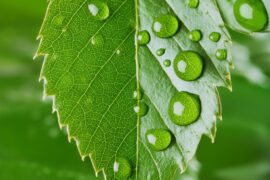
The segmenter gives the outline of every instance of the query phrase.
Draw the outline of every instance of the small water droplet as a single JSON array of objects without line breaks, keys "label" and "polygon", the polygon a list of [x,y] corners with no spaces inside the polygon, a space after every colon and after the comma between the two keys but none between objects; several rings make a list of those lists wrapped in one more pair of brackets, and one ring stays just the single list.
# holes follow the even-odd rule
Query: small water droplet
[{"label": "small water droplet", "polygon": [[98,35],[93,36],[91,40],[92,45],[98,46],[102,46],[104,44],[104,40],[102,36],[103,35],[98,34]]},{"label": "small water droplet", "polygon": [[106,3],[104,2],[99,1],[95,0],[91,0],[89,4],[88,3],[88,8],[90,13],[94,19],[99,20],[104,20],[108,18],[109,16],[109,9]]},{"label": "small water droplet", "polygon": [[218,49],[216,52],[216,58],[220,60],[225,60],[227,57],[227,50],[225,49]]},{"label": "small water droplet", "polygon": [[55,27],[59,27],[63,24],[64,18],[64,16],[63,16],[59,14],[53,18],[52,22]]},{"label": "small water droplet", "polygon": [[137,90],[133,92],[133,98],[139,100],[143,99],[142,98],[142,92],[138,90]]},{"label": "small water droplet", "polygon": [[116,51],[117,56],[118,55],[122,52],[118,49],[117,51]]},{"label": "small water droplet", "polygon": [[217,32],[211,32],[209,36],[209,39],[214,42],[218,42],[220,40],[221,34]]},{"label": "small water droplet", "polygon": [[139,46],[140,45],[145,45],[149,43],[150,39],[150,37],[149,33],[145,30],[144,31],[140,31],[138,34],[137,38]]},{"label": "small water droplet", "polygon": [[174,60],[174,62],[173,64],[176,75],[180,78],[186,81],[192,81],[197,79],[201,76],[203,69],[203,60],[199,54],[195,52],[191,51],[183,51],[178,54]]},{"label": "small water droplet", "polygon": [[189,39],[194,42],[198,42],[199,41],[202,39],[202,34],[200,30],[193,30],[189,32]]},{"label": "small water droplet", "polygon": [[161,15],[155,19],[153,23],[152,28],[155,34],[159,37],[163,38],[167,38],[173,36],[177,31],[179,27],[179,23],[178,19],[174,16],[170,15]]},{"label": "small water droplet", "polygon": [[165,67],[169,67],[171,65],[171,61],[168,59],[166,59],[166,61],[165,59],[163,63]]},{"label": "small water droplet", "polygon": [[201,112],[201,106],[199,98],[195,95],[190,93],[184,92],[179,92],[173,96],[171,100],[169,105],[168,112],[170,119],[176,124],[182,126],[188,125],[195,122],[199,117]]},{"label": "small water droplet", "polygon": [[161,151],[167,149],[168,147],[171,143],[172,137],[171,133],[167,130],[161,129],[150,129],[152,130],[148,130],[146,134],[146,138],[149,146],[154,150],[157,151]]},{"label": "small water droplet", "polygon": [[117,158],[114,163],[113,166],[113,170],[115,174],[115,179],[121,180],[128,179],[130,177],[131,173],[131,167],[130,163],[127,159],[123,158]]},{"label": "small water droplet", "polygon": [[166,50],[163,48],[161,48],[156,51],[157,56],[162,56],[165,52]]},{"label": "small water droplet", "polygon": [[267,12],[263,3],[261,0],[237,0],[234,5],[234,15],[238,23],[243,27],[251,31],[253,31],[255,32],[263,30],[266,26],[268,22],[268,17]]},{"label": "small water droplet", "polygon": [[199,0],[189,0],[188,6],[191,8],[197,8],[199,5]]},{"label": "small water droplet", "polygon": [[146,115],[148,111],[148,107],[144,102],[140,102],[139,105],[140,106],[135,106],[134,109],[135,112],[141,117]]}]

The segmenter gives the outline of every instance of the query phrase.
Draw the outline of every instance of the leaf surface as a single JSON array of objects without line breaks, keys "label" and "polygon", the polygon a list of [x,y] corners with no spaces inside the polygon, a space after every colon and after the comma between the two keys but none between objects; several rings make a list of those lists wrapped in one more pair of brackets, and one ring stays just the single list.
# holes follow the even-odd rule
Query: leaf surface
[{"label": "leaf surface", "polygon": [[[230,77],[229,66],[231,62],[230,51],[230,39],[215,3],[211,0],[201,1],[198,9],[191,9],[183,0],[142,0],[138,1],[122,0],[106,1],[110,11],[109,17],[103,21],[96,21],[89,13],[87,0],[51,0],[47,12],[40,34],[41,42],[37,55],[45,55],[41,77],[45,82],[46,95],[54,97],[54,108],[57,112],[60,126],[67,126],[70,139],[75,139],[79,150],[82,157],[90,157],[96,172],[103,171],[104,176],[108,179],[115,179],[113,168],[114,163],[119,157],[128,159],[132,167],[131,179],[171,179],[180,171],[184,171],[194,155],[202,134],[206,134],[213,139],[215,134],[215,126],[216,118],[221,116],[220,104],[216,86],[225,86],[230,87]],[[202,111],[198,121],[188,126],[178,126],[171,121],[168,115],[169,100],[179,91],[186,91],[198,95],[201,101]],[[184,50],[192,50],[198,52],[204,59],[205,65],[203,75],[200,79],[190,82],[179,79],[171,67],[166,68],[163,64],[164,59],[173,60],[177,54]],[[180,29],[173,37],[164,39],[155,36],[151,28],[154,18],[164,14],[170,14],[176,16],[182,23]],[[173,136],[173,141],[167,150],[161,152],[153,151],[147,144],[145,137],[147,130],[156,128],[169,130]],[[135,38],[139,30],[147,30],[152,38],[147,46],[138,46]],[[188,38],[188,31],[195,29],[200,29],[204,35],[200,43],[193,43]],[[148,112],[145,116],[141,117],[134,112],[133,107],[139,104],[139,109],[142,102],[148,105]],[[228,49],[228,61],[220,61],[215,58],[216,49]],[[218,43],[214,43],[207,39],[212,30],[221,33],[221,39]],[[154,53],[158,48],[165,48],[166,52],[161,58]],[[142,100],[132,98],[133,91],[142,92]]]}]

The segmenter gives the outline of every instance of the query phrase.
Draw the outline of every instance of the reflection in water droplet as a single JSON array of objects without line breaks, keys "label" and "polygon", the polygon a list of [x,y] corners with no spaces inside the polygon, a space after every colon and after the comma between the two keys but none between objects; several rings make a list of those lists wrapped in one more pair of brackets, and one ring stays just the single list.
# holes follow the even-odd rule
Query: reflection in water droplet
[{"label": "reflection in water droplet", "polygon": [[217,32],[211,32],[209,36],[209,39],[214,42],[218,42],[220,40],[221,34]]},{"label": "reflection in water droplet", "polygon": [[134,109],[135,112],[141,117],[146,115],[148,111],[148,107],[144,102],[140,102],[139,106],[135,106]]},{"label": "reflection in water droplet", "polygon": [[145,45],[149,43],[150,39],[150,37],[149,33],[145,30],[144,31],[140,31],[138,34],[137,38],[139,46],[140,45]]},{"label": "reflection in water droplet", "polygon": [[165,49],[163,48],[161,48],[156,51],[157,56],[161,56],[165,53]]},{"label": "reflection in water droplet", "polygon": [[138,90],[137,90],[133,92],[133,98],[139,100],[143,99],[142,98],[142,92]]},{"label": "reflection in water droplet", "polygon": [[191,8],[197,8],[199,5],[199,0],[189,0],[188,6]]},{"label": "reflection in water droplet", "polygon": [[152,28],[155,34],[159,37],[163,38],[167,38],[172,36],[177,32],[179,25],[178,19],[174,16],[170,15],[163,15],[158,17],[153,21]]},{"label": "reflection in water droplet", "polygon": [[192,81],[198,79],[201,75],[203,71],[203,60],[199,54],[195,52],[191,51],[182,51],[184,52],[180,52],[176,57],[173,64],[176,75],[180,78],[186,81]]},{"label": "reflection in water droplet", "polygon": [[202,34],[200,30],[193,30],[189,32],[189,39],[194,42],[198,42],[199,41],[202,39]]},{"label": "reflection in water droplet", "polygon": [[178,92],[177,94],[173,96],[170,102],[168,112],[170,119],[176,124],[182,126],[188,125],[194,122],[199,118],[201,111],[201,106],[199,98],[195,95],[185,92]]},{"label": "reflection in water droplet", "polygon": [[227,50],[225,49],[218,49],[216,52],[216,58],[220,60],[225,60],[227,57]]},{"label": "reflection in water droplet", "polygon": [[171,61],[168,59],[167,59],[163,62],[164,66],[169,67],[171,65]]},{"label": "reflection in water droplet", "polygon": [[172,135],[171,134],[168,130],[160,129],[150,129],[152,130],[148,130],[146,134],[146,137],[148,144],[151,148],[152,149],[156,151],[161,151],[167,149],[170,144],[172,139]]},{"label": "reflection in water droplet", "polygon": [[88,3],[88,8],[90,13],[94,19],[99,20],[104,20],[108,18],[109,16],[109,9],[106,3],[104,2],[99,1],[95,0],[91,0],[89,4]]},{"label": "reflection in water droplet", "polygon": [[268,19],[268,15],[265,7],[262,1],[260,0],[237,0],[234,5],[234,15],[238,23],[243,27],[251,31],[255,31],[254,32],[263,30],[266,26],[269,20]]},{"label": "reflection in water droplet", "polygon": [[117,158],[114,163],[113,166],[113,170],[115,174],[115,179],[121,180],[128,179],[130,177],[131,173],[131,167],[130,163],[127,159],[123,158]]}]

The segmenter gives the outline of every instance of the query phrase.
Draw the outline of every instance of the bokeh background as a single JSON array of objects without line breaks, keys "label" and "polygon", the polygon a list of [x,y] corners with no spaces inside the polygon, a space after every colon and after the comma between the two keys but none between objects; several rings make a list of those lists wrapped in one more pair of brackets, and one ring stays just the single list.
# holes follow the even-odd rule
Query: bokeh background
[{"label": "bokeh background", "polygon": [[[82,161],[73,142],[69,143],[64,130],[59,130],[56,115],[52,113],[51,100],[42,101],[42,83],[38,82],[42,62],[42,58],[32,60],[38,45],[36,38],[44,16],[47,4],[46,0],[0,0],[0,7],[0,180],[7,180],[87,180],[96,179],[89,160]],[[231,32],[234,42],[234,60],[237,67],[233,75],[233,92],[219,88],[223,106],[223,121],[217,122],[218,130],[215,144],[211,143],[209,138],[204,137],[199,147],[194,175],[177,177],[176,179],[225,180],[270,180],[270,174],[270,46],[270,35],[256,35],[252,37]]]}]

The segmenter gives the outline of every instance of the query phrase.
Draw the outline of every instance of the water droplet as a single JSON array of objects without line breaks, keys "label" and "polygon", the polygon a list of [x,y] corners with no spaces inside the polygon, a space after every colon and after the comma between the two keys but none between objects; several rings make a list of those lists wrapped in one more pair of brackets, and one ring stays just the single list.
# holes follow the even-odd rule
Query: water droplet
[{"label": "water droplet", "polygon": [[62,25],[64,20],[64,16],[63,16],[59,14],[53,18],[52,22],[55,27],[58,27]]},{"label": "water droplet", "polygon": [[193,30],[189,32],[189,39],[194,42],[197,42],[201,40],[202,36],[202,34],[200,30]]},{"label": "water droplet", "polygon": [[115,174],[115,178],[119,180],[129,179],[128,178],[130,177],[131,173],[131,167],[130,163],[127,159],[123,158],[117,158],[113,165],[113,170]]},{"label": "water droplet", "polygon": [[163,62],[164,66],[169,67],[171,65],[171,61],[168,59],[167,59]]},{"label": "water droplet", "polygon": [[142,98],[142,92],[138,90],[137,90],[133,92],[133,98],[139,100],[143,99]]},{"label": "water droplet", "polygon": [[157,50],[156,53],[158,56],[162,56],[165,52],[165,49],[163,48],[161,48]]},{"label": "water droplet", "polygon": [[218,42],[220,40],[221,34],[217,32],[211,32],[209,36],[209,39],[214,42]]},{"label": "water droplet", "polygon": [[149,33],[145,30],[144,31],[140,31],[138,34],[137,38],[139,46],[140,45],[145,45],[149,43],[150,39],[150,37]]},{"label": "water droplet", "polygon": [[150,129],[152,130],[148,130],[146,134],[146,138],[149,145],[153,150],[157,151],[161,151],[167,149],[170,144],[172,139],[172,135],[171,134],[168,130],[160,129]]},{"label": "water droplet", "polygon": [[91,0],[89,4],[88,3],[88,8],[90,13],[94,19],[99,20],[104,20],[108,18],[109,16],[109,9],[106,3],[104,2],[99,1],[95,0]]},{"label": "water droplet", "polygon": [[104,40],[102,36],[103,35],[98,35],[100,34],[93,36],[91,40],[92,45],[99,46],[99,47],[103,45],[104,44]]},{"label": "water droplet", "polygon": [[117,56],[118,55],[122,52],[118,49],[117,51],[116,51]]},{"label": "water droplet", "polygon": [[237,0],[234,5],[234,15],[238,23],[243,27],[251,31],[255,31],[254,32],[263,30],[267,24],[268,22],[268,17],[267,12],[263,3],[261,0]]},{"label": "water droplet", "polygon": [[201,106],[199,98],[196,95],[185,92],[178,92],[177,94],[173,96],[170,102],[169,106],[168,113],[172,121],[176,124],[182,126],[188,125],[195,122],[199,117],[200,115],[201,110]]},{"label": "water droplet", "polygon": [[218,49],[216,52],[216,58],[220,60],[225,60],[227,57],[227,50],[225,49]]},{"label": "water droplet", "polygon": [[148,111],[148,107],[144,102],[140,102],[139,105],[140,106],[135,106],[134,109],[135,112],[141,117],[146,115]]},{"label": "water droplet", "polygon": [[197,8],[199,5],[199,0],[189,0],[188,6],[191,8]]},{"label": "water droplet", "polygon": [[176,57],[173,64],[176,75],[180,78],[186,81],[192,81],[197,79],[201,76],[203,69],[203,60],[199,54],[195,52],[191,51],[182,51],[184,52],[180,52]]},{"label": "water droplet", "polygon": [[174,16],[170,15],[164,15],[157,17],[154,21],[152,27],[153,30],[157,36],[163,38],[167,38],[172,36],[177,32],[179,25],[178,19]]}]

